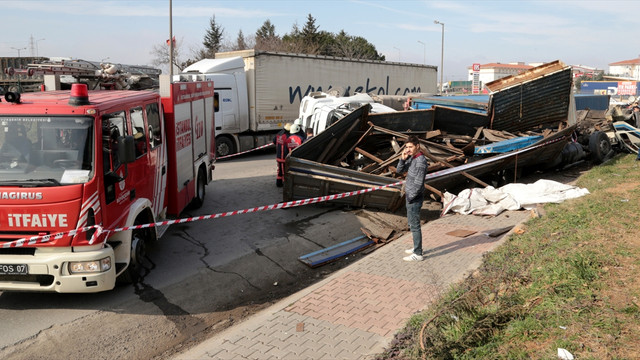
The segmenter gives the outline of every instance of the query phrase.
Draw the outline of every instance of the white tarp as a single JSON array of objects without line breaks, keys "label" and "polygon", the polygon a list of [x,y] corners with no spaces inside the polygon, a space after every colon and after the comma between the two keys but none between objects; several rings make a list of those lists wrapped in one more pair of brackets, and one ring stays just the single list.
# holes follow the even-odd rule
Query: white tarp
[{"label": "white tarp", "polygon": [[443,215],[449,212],[454,212],[462,214],[489,215],[497,215],[506,210],[530,209],[541,203],[559,203],[565,200],[580,197],[590,193],[587,189],[561,183],[549,180],[541,179],[532,184],[521,184],[515,183],[506,185],[497,189],[491,186],[484,188],[465,189],[457,195],[446,192],[443,197]]}]

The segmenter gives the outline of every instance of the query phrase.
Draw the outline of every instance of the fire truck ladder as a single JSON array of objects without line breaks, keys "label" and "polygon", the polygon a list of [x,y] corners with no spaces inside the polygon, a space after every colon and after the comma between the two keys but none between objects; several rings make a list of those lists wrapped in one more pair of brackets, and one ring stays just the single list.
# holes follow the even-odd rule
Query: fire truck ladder
[{"label": "fire truck ladder", "polygon": [[15,74],[20,74],[29,76],[40,75],[62,75],[71,76],[80,81],[81,79],[88,80],[95,83],[94,88],[99,86],[108,87],[113,87],[116,83],[121,87],[128,88],[126,80],[134,76],[142,78],[156,78],[160,75],[161,70],[150,67],[135,65],[127,65],[108,63],[102,63],[78,59],[74,60],[62,60],[28,64],[26,69],[19,69],[9,68],[5,69],[5,73],[11,76]]}]

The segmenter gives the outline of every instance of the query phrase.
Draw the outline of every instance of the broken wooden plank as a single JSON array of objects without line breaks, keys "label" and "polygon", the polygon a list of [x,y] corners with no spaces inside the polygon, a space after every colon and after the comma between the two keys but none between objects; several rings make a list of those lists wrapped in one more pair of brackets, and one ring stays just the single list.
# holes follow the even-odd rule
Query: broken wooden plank
[{"label": "broken wooden plank", "polygon": [[343,155],[334,163],[339,163],[345,159],[360,143],[360,142],[370,134],[373,129],[373,127],[369,127],[364,133],[352,146],[349,150],[343,153]]},{"label": "broken wooden plank", "polygon": [[327,157],[329,151],[333,149],[335,144],[337,140],[335,137],[331,139],[328,144],[323,151],[320,156],[319,156],[317,161],[320,163],[323,163],[325,158]]},{"label": "broken wooden plank", "polygon": [[[320,161],[318,162],[324,163],[324,162],[329,160],[335,153],[346,139],[349,135],[355,128],[356,126],[360,125],[360,122],[356,121],[347,129],[347,130],[333,145],[329,144],[325,150],[327,152],[324,158]],[[336,138],[335,138],[331,140],[338,139]]]},{"label": "broken wooden plank", "polygon": [[425,189],[426,189],[437,195],[441,198],[443,198],[443,193],[439,190],[434,187],[429,185],[425,183],[424,185]]},{"label": "broken wooden plank", "polygon": [[[490,186],[481,180],[463,171],[460,174],[477,183],[483,186],[483,187],[487,187]],[[427,152],[424,155],[431,160],[434,161],[442,163],[446,166],[450,168],[456,167],[454,165],[450,164],[449,163],[442,160],[439,160],[432,155]]]},{"label": "broken wooden plank", "polygon": [[381,159],[360,148],[356,147],[355,150],[355,151],[364,156],[374,161],[379,164],[383,163],[384,161]]},{"label": "broken wooden plank", "polygon": [[[376,126],[371,122],[368,122],[369,125],[374,127],[375,130],[391,135],[395,136],[400,139],[406,140],[411,135],[408,135],[390,130],[382,127]],[[423,139],[419,139],[420,142],[425,145],[434,147],[451,152],[454,152],[459,154],[463,154],[462,150],[457,149],[453,150],[446,146],[431,142]]]},{"label": "broken wooden plank", "polygon": [[428,140],[428,139],[436,137],[441,135],[442,134],[441,130],[437,129],[439,130],[427,131],[425,138]]},{"label": "broken wooden plank", "polygon": [[477,140],[482,133],[484,128],[484,126],[483,128],[482,126],[478,128],[473,138],[473,140]]}]

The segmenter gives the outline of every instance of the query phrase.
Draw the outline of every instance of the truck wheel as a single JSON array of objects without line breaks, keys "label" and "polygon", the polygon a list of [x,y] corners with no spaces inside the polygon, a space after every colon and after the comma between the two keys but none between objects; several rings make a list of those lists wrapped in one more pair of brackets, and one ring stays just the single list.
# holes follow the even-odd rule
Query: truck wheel
[{"label": "truck wheel", "polygon": [[145,233],[149,229],[142,229],[138,230],[133,230],[132,233],[131,246],[130,261],[126,270],[118,277],[118,281],[122,283],[138,283],[146,274],[146,268],[144,267],[144,263],[146,256],[146,242]]},{"label": "truck wheel", "polygon": [[206,177],[204,169],[201,167],[198,172],[196,187],[196,195],[192,201],[192,207],[195,209],[199,208],[203,205],[206,193]]},{"label": "truck wheel", "polygon": [[603,162],[606,158],[609,153],[612,149],[610,141],[608,137],[604,132],[600,131],[595,131],[590,135],[589,140],[589,150],[591,154],[591,159],[594,163],[599,164]]},{"label": "truck wheel", "polygon": [[229,138],[225,136],[216,139],[216,152],[218,157],[226,156],[232,154],[236,152],[235,147],[233,141]]}]

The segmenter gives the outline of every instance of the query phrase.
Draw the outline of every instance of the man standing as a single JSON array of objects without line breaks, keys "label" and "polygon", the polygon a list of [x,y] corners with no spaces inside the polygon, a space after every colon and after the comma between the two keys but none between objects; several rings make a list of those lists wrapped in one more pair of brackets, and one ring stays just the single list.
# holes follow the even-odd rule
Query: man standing
[{"label": "man standing", "polygon": [[424,184],[428,166],[428,162],[420,149],[420,145],[418,137],[411,135],[405,143],[405,148],[398,163],[396,172],[399,173],[407,172],[405,183],[405,187],[407,218],[409,226],[413,239],[413,248],[405,250],[405,253],[410,254],[402,259],[406,261],[422,261],[422,237],[420,221],[420,212],[424,197]]},{"label": "man standing", "polygon": [[282,187],[284,179],[284,168],[286,156],[288,155],[289,151],[287,144],[288,134],[291,124],[287,122],[284,127],[275,137],[273,142],[276,146],[277,173],[276,184],[277,187]]}]

